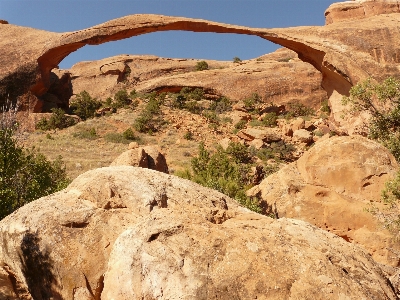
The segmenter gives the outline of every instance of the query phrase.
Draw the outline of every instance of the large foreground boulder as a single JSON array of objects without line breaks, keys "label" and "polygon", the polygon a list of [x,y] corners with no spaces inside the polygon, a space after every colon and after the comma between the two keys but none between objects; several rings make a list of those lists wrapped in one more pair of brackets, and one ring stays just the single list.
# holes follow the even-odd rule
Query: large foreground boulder
[{"label": "large foreground boulder", "polygon": [[220,193],[179,178],[151,170],[125,166],[98,169],[82,174],[65,190],[35,201],[23,207],[0,222],[0,298],[7,299],[185,299],[315,299],[396,299],[392,286],[369,255],[359,248],[332,234],[299,220],[283,219],[275,220],[249,211],[238,206],[235,201]]},{"label": "large foreground boulder", "polygon": [[372,203],[382,208],[381,193],[385,183],[394,175],[398,168],[396,161],[389,151],[381,145],[375,142],[359,136],[345,137],[335,137],[319,142],[297,161],[286,166],[276,173],[271,175],[265,179],[257,186],[248,191],[248,195],[260,197],[265,204],[280,217],[286,217],[304,220],[338,235],[350,242],[355,242],[363,246],[373,257],[378,262],[394,266],[398,266],[400,258],[389,249],[400,249],[400,245],[395,241],[391,233],[386,230],[371,213],[366,211]]}]

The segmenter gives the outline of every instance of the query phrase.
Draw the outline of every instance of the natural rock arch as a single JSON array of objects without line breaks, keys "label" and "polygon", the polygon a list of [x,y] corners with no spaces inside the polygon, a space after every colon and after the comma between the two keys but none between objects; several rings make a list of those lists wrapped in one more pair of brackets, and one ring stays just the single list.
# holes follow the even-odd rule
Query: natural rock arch
[{"label": "natural rock arch", "polygon": [[[54,33],[6,24],[0,24],[0,34],[5,51],[0,54],[0,64],[8,67],[0,70],[0,96],[15,98],[30,91],[34,96],[39,97],[45,93],[50,85],[50,71],[58,65],[67,55],[86,45],[95,45],[157,31],[180,30],[198,32],[230,33],[254,35],[281,45],[298,53],[300,59],[311,64],[323,74],[322,85],[330,97],[334,115],[338,115],[341,109],[339,96],[348,94],[350,87],[360,80],[369,77],[380,80],[390,75],[398,75],[400,66],[400,45],[399,30],[400,20],[396,18],[397,14],[374,15],[360,20],[349,20],[324,26],[300,27],[277,29],[250,28],[196,19],[155,15],[133,15],[120,18],[86,29],[67,33]],[[32,110],[40,111],[40,105],[36,105]]]}]

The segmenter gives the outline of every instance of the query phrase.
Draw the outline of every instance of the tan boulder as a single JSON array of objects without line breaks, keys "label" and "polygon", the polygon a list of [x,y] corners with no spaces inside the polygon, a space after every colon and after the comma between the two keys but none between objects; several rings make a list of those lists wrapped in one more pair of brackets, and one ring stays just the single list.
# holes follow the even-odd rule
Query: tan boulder
[{"label": "tan boulder", "polygon": [[290,122],[290,126],[293,132],[297,130],[304,129],[305,127],[305,120],[302,118],[300,117],[295,119]]},{"label": "tan boulder", "polygon": [[134,166],[151,169],[162,172],[168,173],[168,168],[167,163],[165,157],[156,146],[145,146],[143,147],[135,148],[124,152],[113,161],[109,166]]},{"label": "tan boulder", "polygon": [[82,174],[65,190],[29,203],[0,222],[0,279],[7,282],[1,288],[4,296],[16,294],[21,299],[150,299],[266,299],[304,299],[312,295],[313,299],[396,299],[393,288],[376,263],[362,250],[329,233],[302,221],[283,218],[276,220],[251,212],[238,206],[235,201],[220,193],[200,186],[192,182],[151,170],[126,166],[96,169]]},{"label": "tan boulder", "polygon": [[264,144],[263,140],[259,139],[255,139],[248,143],[249,146],[253,146],[254,148],[258,150],[262,148],[264,145]]},{"label": "tan boulder", "polygon": [[279,217],[288,217],[304,220],[344,238],[345,240],[359,244],[369,252],[375,260],[381,263],[397,266],[400,261],[400,257],[394,255],[387,248],[400,249],[399,245],[393,240],[393,236],[387,231],[382,226],[372,214],[365,211],[371,201],[380,206],[381,191],[384,187],[384,183],[396,172],[398,166],[394,158],[387,149],[375,142],[359,136],[349,137],[344,136],[328,138],[319,141],[296,162],[290,164],[265,179],[257,186],[248,191],[249,195],[260,197],[271,210],[277,213]]},{"label": "tan boulder", "polygon": [[293,140],[297,142],[304,143],[306,143],[307,144],[312,142],[313,141],[313,137],[312,133],[304,129],[298,129],[300,130],[295,130],[293,133]]},{"label": "tan boulder", "polygon": [[228,138],[223,138],[223,139],[218,142],[218,144],[224,149],[222,150],[226,150],[228,148],[230,143],[231,143],[231,140]]},{"label": "tan boulder", "polygon": [[273,142],[279,141],[282,139],[281,138],[276,129],[272,128],[260,129],[253,128],[249,127],[251,128],[244,129],[239,132],[238,132],[237,136],[247,141],[251,141],[255,139],[261,140],[268,143]]}]

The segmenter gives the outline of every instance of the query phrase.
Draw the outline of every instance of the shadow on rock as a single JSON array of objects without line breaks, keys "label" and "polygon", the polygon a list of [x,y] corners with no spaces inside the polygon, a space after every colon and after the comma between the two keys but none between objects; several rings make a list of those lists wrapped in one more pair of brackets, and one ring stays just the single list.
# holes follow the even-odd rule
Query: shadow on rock
[{"label": "shadow on rock", "polygon": [[21,253],[20,258],[22,266],[22,270],[30,293],[34,300],[62,299],[60,294],[56,290],[58,286],[58,282],[53,272],[52,261],[47,250],[41,251],[39,243],[40,239],[37,233],[27,232],[23,238],[21,244]]}]

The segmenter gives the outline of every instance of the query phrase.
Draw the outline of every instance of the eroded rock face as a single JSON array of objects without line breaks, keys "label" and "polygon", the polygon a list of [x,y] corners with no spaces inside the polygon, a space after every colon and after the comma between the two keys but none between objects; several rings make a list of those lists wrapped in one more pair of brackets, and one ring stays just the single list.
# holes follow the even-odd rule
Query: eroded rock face
[{"label": "eroded rock face", "polygon": [[258,196],[279,216],[304,220],[340,236],[349,241],[362,245],[373,257],[378,262],[395,266],[399,264],[399,258],[391,252],[388,248],[400,249],[390,233],[385,230],[372,214],[365,211],[371,201],[380,207],[381,191],[384,187],[384,183],[392,177],[398,168],[396,161],[387,149],[375,142],[359,136],[349,137],[333,137],[317,143],[296,162],[290,164],[263,180],[260,185],[248,191],[249,195]]},{"label": "eroded rock face", "polygon": [[274,220],[239,207],[236,202],[224,195],[182,179],[147,169],[122,166],[98,169],[82,174],[65,190],[35,201],[23,207],[0,222],[0,278],[2,295],[23,299],[108,299],[255,299],[303,299],[313,294],[313,299],[396,299],[393,289],[371,257],[355,246],[338,237],[302,221],[287,219]]},{"label": "eroded rock face", "polygon": [[[188,59],[172,59],[153,56],[136,56],[130,55],[118,56],[97,61],[77,63],[67,72],[71,74],[74,93],[77,94],[84,90],[88,91],[92,96],[102,99],[113,97],[116,92],[121,89],[135,90],[139,92],[178,92],[183,87],[202,88],[211,97],[223,95],[235,101],[241,100],[249,96],[253,93],[258,93],[266,103],[283,104],[295,101],[299,102],[310,107],[319,108],[321,102],[327,98],[327,93],[321,88],[322,74],[310,65],[299,60],[295,52],[282,48],[273,53],[252,60],[244,61],[239,64],[229,62],[208,60],[209,70],[196,72],[195,67],[198,60]],[[97,89],[100,85],[103,89]]]},{"label": "eroded rock face", "polygon": [[168,166],[165,157],[157,146],[146,146],[142,147],[138,147],[137,149],[130,149],[124,152],[113,161],[110,166],[132,166],[146,168],[169,174],[168,173]]},{"label": "eroded rock face", "polygon": [[334,23],[350,20],[368,18],[368,17],[383,14],[400,13],[400,1],[396,0],[351,0],[353,1],[340,2],[332,4],[325,12],[326,24],[328,25]]}]

